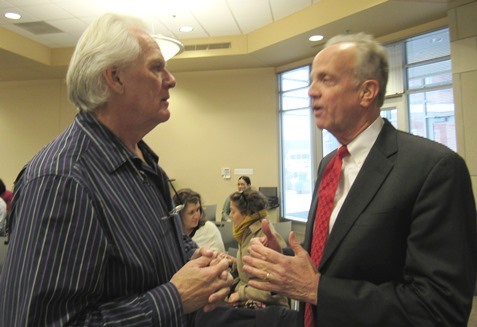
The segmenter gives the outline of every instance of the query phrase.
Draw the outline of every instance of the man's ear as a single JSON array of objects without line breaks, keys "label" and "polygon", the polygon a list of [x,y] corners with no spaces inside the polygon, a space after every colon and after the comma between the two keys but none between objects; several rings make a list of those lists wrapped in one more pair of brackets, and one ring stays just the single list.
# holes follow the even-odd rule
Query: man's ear
[{"label": "man's ear", "polygon": [[119,68],[115,67],[107,67],[103,72],[103,76],[110,89],[114,92],[121,93],[123,92],[124,88],[123,82],[121,81],[120,70]]},{"label": "man's ear", "polygon": [[360,91],[360,95],[361,105],[364,107],[369,107],[376,99],[378,95],[379,89],[379,85],[377,81],[375,80],[367,80],[361,84]]}]

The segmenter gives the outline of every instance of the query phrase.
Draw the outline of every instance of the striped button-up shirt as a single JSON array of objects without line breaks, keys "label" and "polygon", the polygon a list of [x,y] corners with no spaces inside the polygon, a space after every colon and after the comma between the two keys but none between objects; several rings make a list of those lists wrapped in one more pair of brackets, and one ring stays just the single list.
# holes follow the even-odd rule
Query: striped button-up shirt
[{"label": "striped button-up shirt", "polygon": [[32,159],[15,185],[15,194],[11,213],[12,225],[10,243],[0,281],[0,326],[61,326],[65,325],[100,326],[186,326],[193,319],[192,315],[184,315],[178,291],[169,281],[196,248],[194,244],[183,238],[178,216],[166,214],[173,208],[166,175],[158,165],[158,158],[144,142],[138,143],[145,157],[145,163],[126,148],[120,140],[90,114],[81,112],[70,127]]}]

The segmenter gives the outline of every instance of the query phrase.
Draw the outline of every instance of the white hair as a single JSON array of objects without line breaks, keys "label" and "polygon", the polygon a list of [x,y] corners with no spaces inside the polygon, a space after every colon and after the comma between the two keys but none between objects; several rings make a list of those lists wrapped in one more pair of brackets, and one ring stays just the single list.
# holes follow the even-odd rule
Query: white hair
[{"label": "white hair", "polygon": [[103,75],[103,71],[107,68],[113,66],[124,67],[135,60],[141,54],[141,48],[138,40],[132,31],[134,26],[147,32],[148,28],[145,22],[136,17],[113,14],[105,14],[93,22],[85,31],[79,40],[72,56],[66,77],[66,83],[70,100],[80,111],[92,111],[107,102],[110,96],[110,92]]}]

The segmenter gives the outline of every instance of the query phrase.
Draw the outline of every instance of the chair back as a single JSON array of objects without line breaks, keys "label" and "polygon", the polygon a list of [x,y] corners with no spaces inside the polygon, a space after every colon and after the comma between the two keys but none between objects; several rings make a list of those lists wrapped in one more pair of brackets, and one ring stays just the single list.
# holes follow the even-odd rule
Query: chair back
[{"label": "chair back", "polygon": [[217,205],[215,204],[204,205],[204,213],[206,217],[207,220],[216,222],[216,215]]},{"label": "chair back", "polygon": [[230,247],[237,248],[238,248],[238,243],[234,237],[233,234],[233,222],[231,221],[219,221],[221,222],[216,222],[216,224],[221,234],[223,242],[224,242],[225,249],[227,252]]}]

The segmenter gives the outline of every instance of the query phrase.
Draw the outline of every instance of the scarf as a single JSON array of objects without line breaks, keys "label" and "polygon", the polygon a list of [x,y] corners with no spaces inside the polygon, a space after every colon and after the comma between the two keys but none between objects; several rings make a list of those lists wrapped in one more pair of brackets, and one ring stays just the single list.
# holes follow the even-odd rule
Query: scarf
[{"label": "scarf", "polygon": [[237,226],[234,225],[233,230],[233,235],[239,244],[241,244],[243,235],[246,229],[255,222],[266,217],[268,214],[267,210],[264,209],[251,215],[247,215],[241,223]]}]

